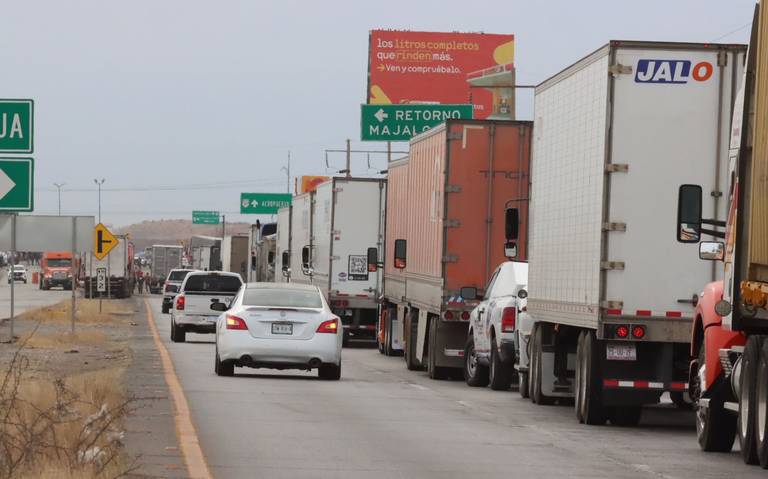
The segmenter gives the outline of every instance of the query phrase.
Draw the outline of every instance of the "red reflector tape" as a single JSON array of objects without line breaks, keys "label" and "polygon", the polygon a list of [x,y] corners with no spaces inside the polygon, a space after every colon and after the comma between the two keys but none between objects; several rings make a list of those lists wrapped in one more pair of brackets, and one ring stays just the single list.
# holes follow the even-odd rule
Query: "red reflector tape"
[{"label": "red reflector tape", "polygon": [[687,390],[688,385],[686,383],[680,382],[674,382],[670,384],[670,389],[673,390],[678,391]]},{"label": "red reflector tape", "polygon": [[667,311],[665,315],[667,316],[665,317],[673,317],[678,318],[682,317],[682,312],[678,311]]},{"label": "red reflector tape", "polygon": [[651,316],[652,314],[651,310],[637,310],[636,313],[637,316]]},{"label": "red reflector tape", "polygon": [[619,381],[617,380],[613,380],[605,379],[604,382],[604,387],[618,387],[619,383]]},{"label": "red reflector tape", "polygon": [[649,382],[647,381],[634,381],[634,387],[636,388],[643,389],[647,389],[649,386]]}]

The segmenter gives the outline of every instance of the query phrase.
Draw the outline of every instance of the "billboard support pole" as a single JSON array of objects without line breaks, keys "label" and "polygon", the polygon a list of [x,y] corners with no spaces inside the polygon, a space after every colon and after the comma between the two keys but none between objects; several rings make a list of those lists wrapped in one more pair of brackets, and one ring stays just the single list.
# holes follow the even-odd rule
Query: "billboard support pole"
[{"label": "billboard support pole", "polygon": [[346,177],[349,178],[351,177],[351,143],[350,139],[346,139]]},{"label": "billboard support pole", "polygon": [[74,336],[75,330],[76,299],[76,293],[75,288],[76,282],[75,267],[77,236],[76,217],[72,216],[72,245],[71,250],[72,254],[71,265],[71,289],[72,293],[71,302],[71,332]]}]

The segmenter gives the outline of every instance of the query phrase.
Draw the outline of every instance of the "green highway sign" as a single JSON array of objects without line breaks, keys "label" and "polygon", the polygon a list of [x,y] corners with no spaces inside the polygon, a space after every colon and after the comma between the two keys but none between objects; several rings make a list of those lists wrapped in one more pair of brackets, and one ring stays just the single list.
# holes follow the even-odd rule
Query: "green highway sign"
[{"label": "green highway sign", "polygon": [[473,106],[469,104],[391,104],[387,105],[375,104],[362,104],[361,109],[361,141],[407,141],[414,136],[438,125],[449,119],[473,119]]},{"label": "green highway sign", "polygon": [[216,225],[220,224],[220,215],[218,211],[207,211],[193,210],[192,215],[192,220],[193,224],[201,224]]},{"label": "green highway sign", "polygon": [[276,214],[279,208],[290,206],[292,198],[290,194],[272,193],[241,193],[240,210],[240,214]]},{"label": "green highway sign", "polygon": [[33,105],[33,101],[25,99],[0,99],[0,153],[33,153],[33,124],[34,120]]},{"label": "green highway sign", "polygon": [[0,211],[9,212],[28,212],[33,211],[34,166],[34,160],[31,158],[0,158]]}]

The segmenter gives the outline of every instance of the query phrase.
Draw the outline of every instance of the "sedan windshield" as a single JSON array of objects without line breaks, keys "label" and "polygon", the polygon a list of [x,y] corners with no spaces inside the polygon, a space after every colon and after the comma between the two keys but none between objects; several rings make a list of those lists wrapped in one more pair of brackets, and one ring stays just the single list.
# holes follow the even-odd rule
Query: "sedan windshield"
[{"label": "sedan windshield", "polygon": [[322,301],[319,292],[315,291],[295,290],[287,289],[255,288],[246,290],[242,302],[244,306],[280,307],[295,308],[322,308]]}]

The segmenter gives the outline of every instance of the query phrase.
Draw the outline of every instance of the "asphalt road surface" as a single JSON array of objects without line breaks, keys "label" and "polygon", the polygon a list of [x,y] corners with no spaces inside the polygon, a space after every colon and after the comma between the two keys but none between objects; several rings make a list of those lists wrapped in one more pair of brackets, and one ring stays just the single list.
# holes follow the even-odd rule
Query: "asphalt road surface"
[{"label": "asphalt road surface", "polygon": [[[28,281],[26,284],[17,282],[14,283],[14,311],[16,315],[30,309],[44,306],[56,303],[67,298],[71,297],[72,292],[57,288],[43,291],[39,289],[39,285],[31,283],[32,277],[32,273],[40,269],[36,267],[28,267]],[[10,314],[10,293],[11,287],[7,280],[7,267],[0,270],[0,318],[5,319],[9,318]]]},{"label": "asphalt road surface", "polygon": [[538,406],[520,398],[516,391],[502,392],[468,387],[461,381],[431,381],[424,373],[407,371],[402,358],[381,356],[376,349],[352,348],[343,351],[342,381],[319,381],[314,373],[236,368],[234,378],[219,378],[213,373],[214,348],[212,335],[187,334],[187,344],[170,343],[169,316],[161,314],[159,298],[151,298],[153,314],[187,398],[203,452],[215,478],[517,478],[696,478],[765,477],[764,470],[744,465],[737,451],[727,454],[704,454],[697,448],[693,415],[666,404],[646,410],[639,428],[587,427],[577,423],[571,406]]}]

